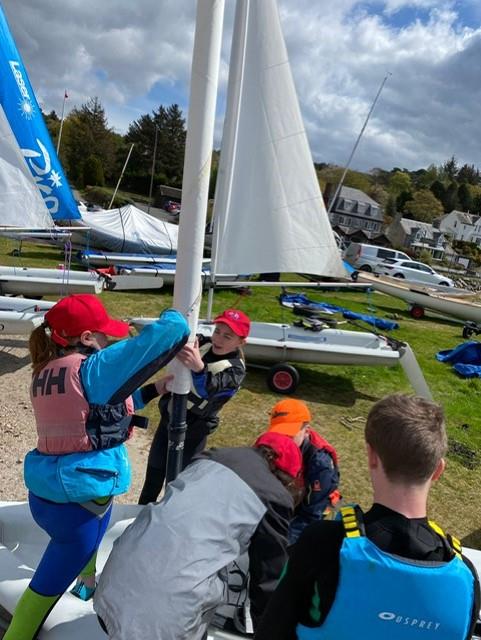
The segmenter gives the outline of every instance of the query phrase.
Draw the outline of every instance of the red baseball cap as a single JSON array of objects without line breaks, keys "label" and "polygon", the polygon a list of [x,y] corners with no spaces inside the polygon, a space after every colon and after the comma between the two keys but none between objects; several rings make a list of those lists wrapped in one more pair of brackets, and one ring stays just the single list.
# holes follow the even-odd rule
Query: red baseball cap
[{"label": "red baseball cap", "polygon": [[248,316],[241,311],[236,309],[226,309],[225,311],[214,319],[214,323],[223,323],[230,327],[235,334],[241,338],[245,338],[249,335],[250,327],[250,320]]},{"label": "red baseball cap", "polygon": [[302,469],[302,455],[299,446],[295,444],[292,438],[285,435],[273,432],[266,432],[257,439],[254,445],[256,448],[262,445],[272,449],[276,452],[277,456],[274,462],[277,468],[295,478],[299,475]]},{"label": "red baseball cap", "polygon": [[109,336],[122,338],[127,336],[129,332],[129,323],[111,318],[100,300],[94,294],[73,294],[62,299],[45,314],[45,319],[52,332],[52,339],[61,346],[67,346],[68,342],[65,338],[80,336],[85,331],[100,332]]}]

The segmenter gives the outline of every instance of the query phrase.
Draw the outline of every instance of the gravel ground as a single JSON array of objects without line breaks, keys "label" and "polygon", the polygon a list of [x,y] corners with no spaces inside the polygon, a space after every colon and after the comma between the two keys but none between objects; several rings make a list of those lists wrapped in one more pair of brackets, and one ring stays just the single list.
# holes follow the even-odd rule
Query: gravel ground
[{"label": "gravel ground", "polygon": [[[23,462],[25,454],[36,445],[35,424],[29,398],[29,388],[31,373],[30,360],[28,350],[28,339],[23,336],[0,336],[0,427],[1,431],[0,444],[0,501],[26,500],[27,494],[23,481]],[[142,483],[149,445],[149,438],[139,430],[128,444],[133,471],[133,483],[129,493],[116,499],[120,502],[136,502]]]}]

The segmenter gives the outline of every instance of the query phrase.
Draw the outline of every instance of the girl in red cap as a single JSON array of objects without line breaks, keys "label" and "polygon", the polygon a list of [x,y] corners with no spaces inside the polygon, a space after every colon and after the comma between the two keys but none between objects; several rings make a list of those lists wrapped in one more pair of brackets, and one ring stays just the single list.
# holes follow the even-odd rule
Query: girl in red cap
[{"label": "girl in red cap", "polygon": [[[36,637],[49,612],[76,577],[82,574],[72,593],[83,599],[91,597],[95,588],[95,558],[97,549],[108,525],[114,496],[127,491],[130,484],[130,466],[124,442],[128,439],[134,426],[146,426],[145,419],[134,415],[134,409],[143,407],[153,396],[138,387],[177,354],[187,340],[189,329],[182,315],[170,309],[136,337],[107,346],[107,336],[128,337],[129,324],[110,317],[101,302],[94,295],[71,295],[61,300],[46,313],[44,324],[32,332],[29,345],[33,367],[31,398],[38,434],[37,448],[26,455],[24,472],[32,517],[50,537],[50,542],[29,585],[18,603],[5,640],[31,640]],[[165,380],[157,383],[158,394],[165,390]]]},{"label": "girl in red cap", "polygon": [[[250,320],[242,311],[235,309],[227,309],[214,319],[215,328],[211,339],[198,334],[195,343],[186,345],[178,357],[192,372],[192,383],[188,398],[187,429],[183,455],[183,469],[187,466],[195,454],[205,449],[208,435],[214,432],[219,424],[218,414],[223,405],[237,393],[245,376],[245,362],[241,348],[249,334]],[[151,445],[145,479],[138,504],[145,504],[156,501],[165,481],[167,463],[169,414],[171,394],[166,392],[159,401],[161,419]]]}]

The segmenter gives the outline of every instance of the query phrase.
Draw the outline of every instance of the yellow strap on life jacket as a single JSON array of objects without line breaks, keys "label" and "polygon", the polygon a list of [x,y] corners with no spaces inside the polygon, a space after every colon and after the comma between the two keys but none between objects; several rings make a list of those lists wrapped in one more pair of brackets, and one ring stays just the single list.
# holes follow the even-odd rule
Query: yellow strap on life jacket
[{"label": "yellow strap on life jacket", "polygon": [[446,539],[450,546],[456,557],[462,560],[462,546],[459,540],[455,537],[450,534],[446,535],[441,527],[435,522],[429,519],[428,522],[429,526],[439,535]]},{"label": "yellow strap on life jacket", "polygon": [[345,535],[349,538],[360,537],[361,533],[358,522],[354,506],[347,506],[340,509],[340,511],[345,531]]}]

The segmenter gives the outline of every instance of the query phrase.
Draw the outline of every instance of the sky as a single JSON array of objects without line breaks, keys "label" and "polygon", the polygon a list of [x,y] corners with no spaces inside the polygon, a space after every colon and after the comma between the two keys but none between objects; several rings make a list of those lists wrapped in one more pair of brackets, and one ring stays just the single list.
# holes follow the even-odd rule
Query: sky
[{"label": "sky", "polygon": [[[314,160],[345,166],[384,77],[388,76],[350,166],[363,172],[378,167],[389,170],[395,166],[412,170],[441,164],[454,155],[459,164],[469,163],[481,168],[481,135],[480,116],[481,94],[481,1],[471,0],[278,0],[281,22],[306,130]],[[196,1],[190,0],[0,0],[39,102],[44,112],[56,111],[60,116],[65,88],[68,94],[66,112],[96,95],[104,106],[110,127],[124,134],[131,122],[163,105],[177,103],[187,116]],[[215,141],[215,148],[220,148],[235,2],[226,0]]]}]

